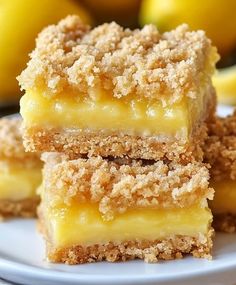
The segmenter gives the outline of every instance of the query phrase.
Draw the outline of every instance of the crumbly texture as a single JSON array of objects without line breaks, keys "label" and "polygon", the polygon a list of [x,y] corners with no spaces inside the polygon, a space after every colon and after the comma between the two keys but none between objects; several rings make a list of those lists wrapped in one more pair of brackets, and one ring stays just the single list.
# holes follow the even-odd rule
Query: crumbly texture
[{"label": "crumbly texture", "polygon": [[63,155],[55,154],[44,154],[43,158],[46,162],[44,170],[44,198],[48,203],[49,207],[53,207],[58,204],[64,203],[68,205],[74,202],[91,202],[99,205],[99,210],[105,220],[113,220],[115,213],[124,213],[127,209],[135,207],[158,207],[162,208],[185,207],[201,202],[204,207],[206,204],[206,199],[213,199],[213,189],[208,186],[209,174],[208,169],[202,164],[197,162],[184,165],[173,163],[166,163],[162,161],[155,162],[115,160],[111,161],[98,157],[68,161]]},{"label": "crumbly texture", "polygon": [[3,162],[10,161],[14,161],[18,163],[20,162],[25,165],[28,164],[32,165],[35,164],[39,164],[39,156],[37,153],[33,153],[25,152],[25,149],[23,145],[22,133],[21,124],[22,126],[22,121],[21,117],[14,117],[4,118],[0,119],[0,160],[5,161]]},{"label": "crumbly texture", "polygon": [[33,198],[29,198],[17,201],[9,200],[0,200],[0,220],[3,219],[15,217],[22,217],[27,218],[32,217],[36,217],[37,205],[38,207],[39,201],[39,197],[35,197]]},{"label": "crumbly texture", "polygon": [[102,132],[95,132],[83,130],[78,130],[70,129],[62,130],[54,128],[49,128],[29,127],[25,128],[24,137],[24,144],[27,151],[50,152],[59,152],[67,154],[72,160],[85,155],[89,157],[95,156],[110,157],[108,156],[118,157],[128,157],[133,159],[164,160],[166,159],[187,163],[194,160],[202,160],[203,154],[201,147],[207,135],[205,123],[203,124],[193,136],[188,143],[183,143],[180,138],[168,139],[164,140],[164,138],[159,139],[153,136],[145,137],[115,133],[112,136]]},{"label": "crumbly texture", "polygon": [[154,25],[147,25],[143,28],[135,30],[125,29],[113,22],[104,24],[92,30],[81,22],[77,16],[69,16],[57,25],[49,26],[39,36],[36,42],[36,49],[32,52],[30,61],[26,69],[18,78],[22,89],[29,90],[38,90],[47,89],[43,96],[52,96],[68,89],[83,97],[88,95],[88,88],[101,88],[107,90],[112,90],[111,95],[117,98],[131,96],[146,97],[160,100],[164,104],[170,104],[180,100],[183,96],[196,97],[202,79],[201,75],[206,73],[206,80],[210,81],[210,77],[214,70],[215,63],[218,59],[218,55],[203,31],[190,31],[187,25],[182,25],[167,33],[161,34]]},{"label": "crumbly texture", "polygon": [[233,114],[225,118],[216,117],[215,120],[208,124],[209,131],[209,135],[205,143],[204,148],[204,156],[205,161],[211,165],[210,173],[213,180],[220,180],[229,179],[236,180],[236,110]]},{"label": "crumbly texture", "polygon": [[235,233],[236,231],[236,214],[227,213],[223,213],[221,214],[214,214],[213,225],[214,229],[217,231],[219,231],[229,233]]},{"label": "crumbly texture", "polygon": [[181,236],[175,236],[161,240],[149,241],[129,241],[115,244],[111,242],[107,244],[99,245],[100,244],[85,247],[77,245],[66,248],[54,248],[52,244],[47,243],[47,256],[50,262],[60,262],[70,264],[76,264],[96,262],[105,260],[110,262],[123,261],[137,258],[145,260],[146,262],[153,263],[159,260],[165,260],[178,259],[183,257],[183,255],[190,254],[195,257],[211,259],[212,239],[213,230],[211,228],[207,235],[199,235],[199,237]]}]

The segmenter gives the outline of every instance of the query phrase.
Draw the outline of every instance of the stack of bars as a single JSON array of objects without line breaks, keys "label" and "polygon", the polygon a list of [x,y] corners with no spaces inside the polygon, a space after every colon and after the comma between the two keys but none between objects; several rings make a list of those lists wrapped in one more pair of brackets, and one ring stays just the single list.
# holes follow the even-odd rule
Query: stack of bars
[{"label": "stack of bars", "polygon": [[208,200],[213,198],[213,189],[209,187],[209,171],[203,160],[202,146],[207,137],[207,122],[212,121],[215,113],[215,92],[211,82],[218,56],[216,50],[202,31],[190,31],[186,25],[179,26],[175,30],[162,34],[151,24],[140,30],[125,29],[114,23],[102,25],[92,30],[83,24],[77,16],[69,16],[58,24],[47,28],[38,36],[36,47],[27,66],[18,79],[25,94],[21,101],[21,112],[24,122],[24,142],[27,150],[44,152],[43,159],[45,163],[41,191],[41,204],[39,210],[40,227],[46,240],[47,256],[50,261],[73,264],[104,260],[113,261],[137,258],[152,262],[162,259],[175,259],[189,253],[197,257],[211,258],[212,238],[212,214],[208,207]]}]

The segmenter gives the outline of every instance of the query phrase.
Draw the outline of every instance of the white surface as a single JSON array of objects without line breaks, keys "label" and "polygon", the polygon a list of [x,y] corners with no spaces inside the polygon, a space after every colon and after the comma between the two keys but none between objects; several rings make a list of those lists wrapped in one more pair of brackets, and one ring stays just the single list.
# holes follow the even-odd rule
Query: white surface
[{"label": "white surface", "polygon": [[[160,262],[156,264],[147,264],[142,261],[137,260],[123,263],[110,263],[102,262],[98,263],[72,266],[57,264],[49,264],[44,259],[44,244],[40,236],[37,232],[34,220],[21,220],[19,219],[0,223],[0,277],[9,280],[26,285],[94,285],[117,285],[121,284],[138,285],[152,285],[156,284],[171,285],[218,285],[222,284],[227,285],[236,285],[236,234],[217,234],[214,245],[213,256],[213,260],[209,261],[201,259],[196,259],[189,256],[181,260],[167,261]],[[218,111],[221,116],[224,116],[233,110],[226,106],[221,106]]]}]

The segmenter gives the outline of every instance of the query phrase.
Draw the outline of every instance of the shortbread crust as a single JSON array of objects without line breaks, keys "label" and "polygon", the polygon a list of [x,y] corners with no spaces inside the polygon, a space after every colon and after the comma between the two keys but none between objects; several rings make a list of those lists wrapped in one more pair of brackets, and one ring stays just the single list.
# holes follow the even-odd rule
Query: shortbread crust
[{"label": "shortbread crust", "polygon": [[111,243],[102,245],[96,245],[85,247],[80,246],[58,249],[54,249],[50,243],[47,243],[47,253],[48,259],[52,262],[60,262],[68,264],[78,264],[96,262],[105,260],[111,262],[131,260],[137,258],[142,259],[147,262],[152,263],[162,260],[180,259],[187,254],[192,254],[194,257],[211,259],[212,239],[213,231],[209,229],[208,236],[199,236],[199,238],[186,236],[179,236],[159,241],[144,241],[140,242],[130,241],[118,244]]},{"label": "shortbread crust", "polygon": [[185,163],[194,160],[201,160],[203,156],[202,148],[201,147],[207,135],[207,127],[204,125],[199,128],[197,133],[188,145],[181,143],[181,138],[169,141],[161,142],[154,137],[149,137],[145,138],[137,136],[117,134],[111,135],[107,135],[100,132],[69,130],[60,130],[52,128],[47,129],[34,127],[25,129],[24,138],[24,145],[28,151],[53,152],[59,152],[66,153],[71,159],[75,159],[85,155],[89,157],[97,156],[110,157],[108,156],[119,157],[128,157],[134,159],[161,160],[166,159],[173,160]]},{"label": "shortbread crust", "polygon": [[36,217],[37,208],[39,203],[39,197],[32,197],[17,201],[7,200],[0,200],[0,219],[2,219],[14,217],[22,217],[27,218],[32,217]]}]

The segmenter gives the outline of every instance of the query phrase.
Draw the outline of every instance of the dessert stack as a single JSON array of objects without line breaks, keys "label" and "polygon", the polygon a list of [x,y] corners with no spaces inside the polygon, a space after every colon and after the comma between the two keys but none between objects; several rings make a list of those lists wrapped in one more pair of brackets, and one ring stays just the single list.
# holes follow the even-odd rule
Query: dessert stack
[{"label": "dessert stack", "polygon": [[189,253],[197,257],[211,258],[212,238],[212,215],[207,202],[213,198],[213,189],[209,187],[209,171],[203,160],[202,146],[207,138],[207,123],[211,121],[215,114],[215,93],[211,80],[218,57],[216,50],[202,31],[190,31],[187,25],[181,25],[174,30],[163,34],[159,33],[155,26],[149,24],[140,30],[124,29],[115,23],[105,24],[93,29],[83,24],[77,16],[70,16],[55,25],[46,28],[39,36],[27,67],[19,77],[20,84],[25,93],[21,101],[21,112],[24,123],[24,143],[27,151],[33,152],[37,151],[44,152],[43,159],[45,163],[41,188],[41,204],[39,210],[40,227],[45,239],[48,259],[53,262],[61,262],[73,264],[104,260],[113,261],[139,258],[149,262],[155,262],[159,259],[175,259]]}]

